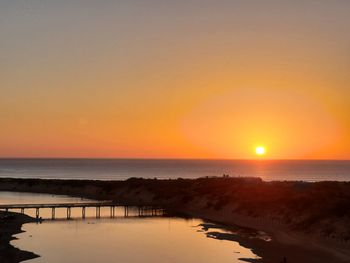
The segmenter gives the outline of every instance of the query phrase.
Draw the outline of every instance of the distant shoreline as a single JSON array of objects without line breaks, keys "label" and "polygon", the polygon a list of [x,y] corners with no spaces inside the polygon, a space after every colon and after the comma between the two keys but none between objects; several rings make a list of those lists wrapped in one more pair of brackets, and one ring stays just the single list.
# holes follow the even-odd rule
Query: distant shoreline
[{"label": "distant shoreline", "polygon": [[0,159],[0,178],[18,178],[29,179],[33,178],[44,179],[81,180],[126,180],[131,177],[170,179],[184,178],[193,179],[201,177],[210,177],[227,174],[236,177],[244,177],[255,176],[263,178],[266,181],[300,181],[317,182],[328,180],[343,182],[350,181],[350,161],[342,160],[281,160],[259,159],[244,160],[234,159],[78,159],[74,158],[56,159],[45,158],[43,159]]},{"label": "distant shoreline", "polygon": [[154,205],[161,206],[171,211],[220,223],[228,227],[236,225],[253,228],[267,232],[274,238],[272,243],[253,240],[238,240],[252,247],[255,253],[262,256],[264,263],[280,262],[285,255],[292,262],[314,262],[350,262],[350,207],[348,201],[350,197],[350,183],[340,182],[320,182],[316,183],[296,182],[265,182],[258,178],[210,178],[169,180],[141,179],[134,178],[124,181],[63,180],[22,179],[0,178],[0,191],[12,191],[69,195],[100,200],[114,200],[127,205]]},{"label": "distant shoreline", "polygon": [[153,158],[131,157],[28,157],[24,156],[22,157],[0,157],[0,160],[176,160],[198,160],[209,161],[207,160],[220,161],[220,160],[227,161],[255,161],[259,160],[260,161],[350,161],[350,159],[339,159],[333,158],[335,159],[320,158],[322,159],[314,158],[308,158],[304,159],[296,158],[268,158],[264,157],[263,160],[261,157],[253,158],[214,158]]}]

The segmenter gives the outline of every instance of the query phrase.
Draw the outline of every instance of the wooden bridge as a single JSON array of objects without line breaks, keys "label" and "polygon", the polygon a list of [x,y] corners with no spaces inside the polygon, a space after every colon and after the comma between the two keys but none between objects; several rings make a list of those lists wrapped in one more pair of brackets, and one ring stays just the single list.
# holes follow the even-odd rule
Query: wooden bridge
[{"label": "wooden bridge", "polygon": [[129,208],[132,207],[136,208],[138,212],[137,216],[156,216],[163,215],[164,211],[162,208],[150,206],[133,206],[123,205],[117,204],[113,202],[81,202],[79,203],[56,203],[34,204],[20,204],[0,205],[0,210],[4,210],[7,212],[11,210],[20,210],[23,214],[25,211],[25,209],[35,209],[36,213],[36,218],[39,219],[40,217],[40,209],[51,209],[51,218],[55,219],[56,208],[62,208],[66,209],[67,215],[67,219],[71,219],[71,208],[81,208],[81,215],[84,220],[86,216],[86,208],[96,208],[96,218],[101,218],[101,208],[106,207],[110,207],[110,217],[113,218],[115,217],[115,210],[118,206],[124,208],[124,217],[129,217]]}]

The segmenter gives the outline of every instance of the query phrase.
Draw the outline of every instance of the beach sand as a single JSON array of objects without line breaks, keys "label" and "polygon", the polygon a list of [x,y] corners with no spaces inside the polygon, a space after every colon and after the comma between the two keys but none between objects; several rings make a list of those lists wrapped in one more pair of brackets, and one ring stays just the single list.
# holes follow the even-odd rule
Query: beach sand
[{"label": "beach sand", "polygon": [[228,211],[223,210],[221,214],[208,212],[204,213],[201,211],[198,212],[193,210],[188,214],[195,217],[199,217],[215,224],[218,224],[229,231],[236,232],[237,228],[248,228],[247,232],[262,231],[272,238],[268,242],[260,238],[253,238],[238,234],[215,233],[214,229],[214,239],[230,240],[238,242],[244,247],[251,248],[253,252],[262,258],[261,260],[245,259],[245,261],[250,262],[278,263],[282,262],[285,257],[287,262],[306,263],[346,263],[350,262],[350,248],[349,244],[342,245],[337,242],[329,241],[305,234],[293,231],[281,224],[268,220],[232,214]]}]

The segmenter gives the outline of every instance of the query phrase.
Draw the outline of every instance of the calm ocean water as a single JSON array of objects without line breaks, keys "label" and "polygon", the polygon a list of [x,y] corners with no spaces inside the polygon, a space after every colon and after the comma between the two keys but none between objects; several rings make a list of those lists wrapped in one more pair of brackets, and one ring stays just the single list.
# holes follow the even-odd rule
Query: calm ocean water
[{"label": "calm ocean water", "polygon": [[267,181],[276,180],[294,180],[317,181],[331,180],[342,181],[350,181],[350,161],[325,161],[305,160],[301,161],[295,160],[187,160],[155,160],[133,159],[0,159],[0,177],[27,178],[45,178],[78,179],[115,180],[126,179],[132,177],[155,178],[195,178],[209,176],[221,176],[226,173],[232,176],[258,176]]}]

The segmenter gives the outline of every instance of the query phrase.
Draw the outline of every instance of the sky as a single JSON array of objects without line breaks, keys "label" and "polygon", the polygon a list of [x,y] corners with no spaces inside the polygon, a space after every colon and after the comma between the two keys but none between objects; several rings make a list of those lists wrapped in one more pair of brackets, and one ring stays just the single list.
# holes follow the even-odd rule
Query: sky
[{"label": "sky", "polygon": [[98,1],[86,0],[4,0],[0,5],[0,157],[89,157],[112,158],[221,158],[247,159],[256,158],[254,149],[258,146],[266,147],[266,159],[350,159],[350,0],[180,0],[176,1],[164,0],[102,0]]}]

